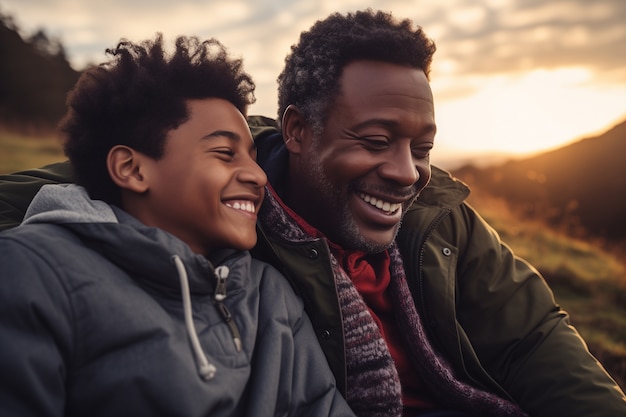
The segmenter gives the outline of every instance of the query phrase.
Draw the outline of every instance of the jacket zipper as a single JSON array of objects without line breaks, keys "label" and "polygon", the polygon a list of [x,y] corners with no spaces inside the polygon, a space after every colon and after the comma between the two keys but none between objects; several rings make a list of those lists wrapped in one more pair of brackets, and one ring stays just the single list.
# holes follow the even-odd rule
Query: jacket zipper
[{"label": "jacket zipper", "polygon": [[214,296],[214,302],[217,308],[225,322],[229,326],[237,352],[241,352],[242,348],[242,343],[240,333],[235,322],[234,321],[232,315],[227,307],[223,302],[226,297],[227,281],[229,270],[227,266],[220,266],[215,269],[216,286]]}]

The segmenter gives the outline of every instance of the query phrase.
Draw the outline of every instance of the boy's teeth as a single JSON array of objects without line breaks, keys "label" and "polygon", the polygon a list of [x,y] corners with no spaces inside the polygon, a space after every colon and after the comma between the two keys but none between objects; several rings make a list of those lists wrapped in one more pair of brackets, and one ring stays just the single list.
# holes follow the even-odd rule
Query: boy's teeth
[{"label": "boy's teeth", "polygon": [[364,201],[377,208],[388,213],[392,213],[395,212],[401,208],[401,203],[391,203],[381,200],[369,195],[360,193],[360,196]]},{"label": "boy's teeth", "polygon": [[255,205],[250,202],[235,202],[233,203],[226,203],[227,206],[235,209],[244,211],[252,213],[255,213]]}]

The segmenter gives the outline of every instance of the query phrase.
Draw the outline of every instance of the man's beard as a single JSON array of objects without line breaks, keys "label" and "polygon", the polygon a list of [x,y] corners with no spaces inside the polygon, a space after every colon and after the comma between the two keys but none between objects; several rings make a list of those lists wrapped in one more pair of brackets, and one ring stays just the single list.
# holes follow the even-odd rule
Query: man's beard
[{"label": "man's beard", "polygon": [[[366,239],[359,229],[351,210],[347,199],[342,194],[342,190],[335,186],[328,178],[322,169],[322,165],[317,156],[318,154],[314,148],[313,153],[316,156],[309,159],[308,169],[311,186],[315,189],[320,201],[323,201],[327,208],[339,221],[333,222],[336,232],[332,234],[330,230],[319,230],[334,243],[339,245],[345,249],[359,250],[368,253],[377,253],[387,250],[391,245],[395,239],[400,228],[400,222],[396,225],[392,238],[387,242],[379,242]],[[348,193],[353,193],[362,188],[356,183],[348,185]],[[405,204],[402,208],[404,216],[410,204]],[[410,200],[412,203],[416,197]]]}]

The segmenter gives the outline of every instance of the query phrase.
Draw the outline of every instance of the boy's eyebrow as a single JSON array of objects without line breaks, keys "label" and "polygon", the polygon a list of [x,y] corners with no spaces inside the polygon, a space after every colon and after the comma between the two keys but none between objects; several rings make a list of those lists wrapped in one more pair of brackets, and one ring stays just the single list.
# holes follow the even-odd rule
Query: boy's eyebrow
[{"label": "boy's eyebrow", "polygon": [[216,137],[225,137],[229,139],[237,142],[241,140],[241,139],[240,135],[236,133],[231,131],[221,130],[217,130],[202,137],[202,139],[210,139]]},{"label": "boy's eyebrow", "polygon": [[[241,142],[241,136],[235,132],[224,130],[217,130],[204,136],[200,139],[210,139],[218,137],[225,137],[232,141],[237,142]],[[252,137],[251,144],[251,149],[256,149],[256,144]]]}]

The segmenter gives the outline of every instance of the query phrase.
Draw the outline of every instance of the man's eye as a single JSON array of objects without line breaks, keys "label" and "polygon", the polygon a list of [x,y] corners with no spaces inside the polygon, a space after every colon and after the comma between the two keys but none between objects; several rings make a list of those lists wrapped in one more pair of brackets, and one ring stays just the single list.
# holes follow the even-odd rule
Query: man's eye
[{"label": "man's eye", "polygon": [[389,144],[389,141],[387,137],[381,135],[377,135],[375,136],[364,136],[360,138],[368,147],[376,149],[382,149],[386,148]]},{"label": "man's eye", "polygon": [[430,154],[432,148],[428,147],[429,148],[414,148],[412,149],[412,153],[415,158],[422,159],[429,158]]}]

